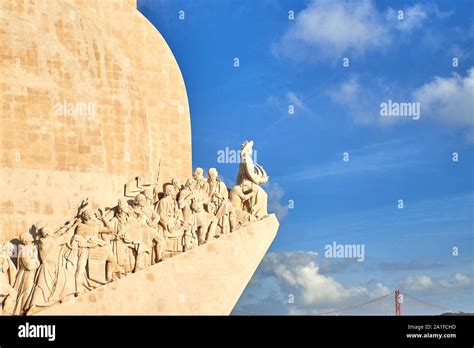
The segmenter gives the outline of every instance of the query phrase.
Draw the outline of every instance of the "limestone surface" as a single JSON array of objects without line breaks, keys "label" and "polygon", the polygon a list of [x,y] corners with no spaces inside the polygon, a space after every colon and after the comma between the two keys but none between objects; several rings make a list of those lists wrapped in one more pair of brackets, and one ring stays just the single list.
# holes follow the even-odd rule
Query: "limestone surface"
[{"label": "limestone surface", "polygon": [[40,315],[98,315],[106,313],[110,315],[228,315],[232,310],[274,238],[279,225],[276,218],[273,214],[240,230],[161,262],[150,267],[63,303],[52,306],[38,313]]},{"label": "limestone surface", "polygon": [[189,110],[185,85],[178,65],[168,45],[151,23],[137,10],[135,0],[1,0],[0,8],[0,193],[0,240],[9,241],[30,228],[33,222],[42,221],[59,224],[74,212],[85,197],[89,197],[96,207],[115,205],[117,196],[123,193],[123,183],[131,180],[137,175],[153,173],[160,167],[160,181],[164,183],[175,177],[183,179],[191,175],[191,134]]}]

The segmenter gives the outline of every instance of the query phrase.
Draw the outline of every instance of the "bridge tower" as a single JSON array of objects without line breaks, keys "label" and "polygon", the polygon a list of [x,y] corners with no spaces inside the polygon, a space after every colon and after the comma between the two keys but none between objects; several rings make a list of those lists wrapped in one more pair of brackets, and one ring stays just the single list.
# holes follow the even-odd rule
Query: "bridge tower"
[{"label": "bridge tower", "polygon": [[403,302],[403,296],[400,292],[400,290],[396,290],[395,293],[395,315],[397,316],[401,316],[401,305]]}]

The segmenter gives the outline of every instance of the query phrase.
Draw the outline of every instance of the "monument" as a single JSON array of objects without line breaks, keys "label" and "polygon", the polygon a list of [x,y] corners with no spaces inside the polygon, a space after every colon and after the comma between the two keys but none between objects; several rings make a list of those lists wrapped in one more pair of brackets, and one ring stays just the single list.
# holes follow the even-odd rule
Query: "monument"
[{"label": "monument", "polygon": [[209,168],[205,177],[202,167],[192,172],[190,116],[185,85],[177,63],[170,49],[159,33],[136,9],[136,1],[66,0],[35,0],[24,2],[6,0],[0,3],[1,85],[0,140],[1,144],[0,217],[0,301],[3,315],[126,314],[229,314],[274,238],[278,228],[278,220],[267,212],[267,195],[261,185],[269,180],[264,168],[252,161],[252,141],[243,141],[240,166],[235,186],[229,189],[219,177],[218,168]]}]

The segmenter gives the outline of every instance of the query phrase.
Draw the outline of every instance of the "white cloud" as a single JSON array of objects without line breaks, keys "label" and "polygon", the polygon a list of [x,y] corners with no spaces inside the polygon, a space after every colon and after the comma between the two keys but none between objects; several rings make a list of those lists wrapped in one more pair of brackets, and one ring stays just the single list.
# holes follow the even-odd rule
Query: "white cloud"
[{"label": "white cloud", "polygon": [[470,67],[465,76],[455,73],[447,77],[436,76],[418,88],[411,91],[403,91],[398,87],[379,79],[367,78],[363,84],[357,76],[352,76],[326,93],[334,103],[341,105],[355,124],[370,126],[375,125],[385,127],[404,122],[413,122],[412,118],[402,117],[380,117],[380,104],[390,99],[399,102],[420,103],[420,119],[442,123],[456,129],[461,129],[469,142],[474,142],[474,67]]},{"label": "white cloud", "polygon": [[312,1],[307,8],[297,15],[296,21],[282,38],[279,44],[275,47],[278,53],[294,57],[300,53],[302,47],[316,48],[321,54],[327,57],[340,56],[349,50],[356,54],[362,54],[367,50],[386,46],[389,42],[387,31],[383,24],[383,18],[378,12],[370,0],[360,1],[339,2],[327,1]]},{"label": "white cloud", "polygon": [[288,117],[288,107],[291,103],[295,108],[295,113],[298,114],[298,111],[301,110],[306,112],[310,112],[309,108],[303,100],[302,96],[293,91],[287,91],[285,96],[279,96],[281,97],[271,95],[266,98],[266,104],[273,108],[278,109],[282,113],[284,113],[286,118]]},{"label": "white cloud", "polygon": [[429,276],[423,275],[419,275],[421,276],[412,277],[408,277],[403,280],[403,284],[406,289],[411,290],[422,291],[431,289],[435,286],[432,280]]},{"label": "white cloud", "polygon": [[288,102],[292,104],[297,108],[299,108],[305,111],[309,109],[307,108],[306,104],[302,101],[302,99],[296,95],[293,91],[289,91],[287,94],[287,98]]},{"label": "white cloud", "polygon": [[358,56],[362,55],[369,51],[384,50],[391,45],[400,34],[407,34],[421,27],[430,15],[439,17],[443,15],[436,7],[417,4],[403,9],[403,20],[398,19],[398,9],[388,8],[384,11],[379,11],[372,0],[364,0],[358,1],[352,0],[344,1],[312,0],[307,7],[297,14],[295,21],[283,36],[273,47],[274,54],[299,59],[311,58],[316,59],[325,58],[335,59],[343,57],[343,55]]},{"label": "white cloud", "polygon": [[463,77],[455,73],[450,77],[441,77],[437,76],[427,83],[413,92],[414,98],[421,103],[421,109],[422,117],[429,117],[443,123],[458,127],[464,127],[469,140],[474,140],[473,118],[474,112],[474,67],[471,67],[468,71],[466,76]]},{"label": "white cloud", "polygon": [[421,275],[413,277],[410,276],[405,278],[402,283],[406,290],[424,291],[437,291],[456,288],[468,288],[472,286],[473,282],[472,278],[469,276],[461,273],[457,273],[449,279],[436,280],[426,275]]},{"label": "white cloud", "polygon": [[370,291],[369,296],[371,298],[376,298],[384,296],[390,294],[392,291],[381,283],[379,282],[377,283],[376,283],[374,288]]},{"label": "white cloud", "polygon": [[282,199],[285,193],[282,187],[278,183],[274,182],[269,182],[271,183],[266,184],[264,188],[268,195],[268,209],[270,213],[275,213],[280,220],[286,216],[288,212],[288,206],[286,203],[282,203]]},{"label": "white cloud", "polygon": [[460,288],[468,287],[472,285],[472,278],[464,274],[460,273],[456,273],[453,277],[452,279],[445,280],[441,281],[441,283],[444,287],[449,288],[455,288],[462,287]]},{"label": "white cloud", "polygon": [[428,11],[425,6],[418,4],[414,5],[403,10],[403,19],[400,20],[398,17],[399,15],[398,10],[396,11],[390,8],[387,11],[387,20],[392,20],[396,19],[395,28],[403,32],[409,32],[416,28],[421,27],[428,16]]},{"label": "white cloud", "polygon": [[372,291],[365,287],[345,287],[340,283],[331,277],[320,274],[319,268],[316,262],[316,258],[317,254],[313,252],[289,252],[285,253],[268,253],[264,259],[261,266],[261,271],[277,278],[282,286],[290,288],[298,294],[294,296],[301,300],[299,305],[308,306],[312,306],[307,310],[313,310],[318,307],[322,308],[328,306],[337,306],[347,302],[351,302],[362,297],[376,297],[381,294],[386,294],[390,292],[386,287],[378,283]]},{"label": "white cloud", "polygon": [[[364,85],[357,76],[352,76],[334,88],[329,90],[327,94],[333,102],[342,106],[348,113],[349,117],[351,117],[354,123],[362,125],[371,125],[376,124],[380,126],[388,126],[400,120],[402,118],[388,117],[380,117],[380,104],[387,101],[390,98],[387,96],[398,96],[400,92],[390,84],[380,79],[368,79]],[[365,87],[366,85],[371,87]]]}]

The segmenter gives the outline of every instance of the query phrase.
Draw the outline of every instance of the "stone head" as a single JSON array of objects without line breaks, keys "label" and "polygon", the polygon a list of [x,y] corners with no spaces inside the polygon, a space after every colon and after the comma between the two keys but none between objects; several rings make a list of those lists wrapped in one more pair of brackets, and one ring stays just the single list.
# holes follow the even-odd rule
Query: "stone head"
[{"label": "stone head", "polygon": [[198,167],[197,167],[194,172],[194,177],[203,177],[204,170],[202,168]]},{"label": "stone head", "polygon": [[146,206],[146,198],[144,194],[139,194],[135,197],[134,204],[142,208]]},{"label": "stone head", "polygon": [[202,203],[198,202],[197,203],[196,201],[191,204],[191,208],[193,212],[197,212],[197,213],[201,212],[203,208]]},{"label": "stone head", "polygon": [[123,212],[127,213],[128,211],[128,204],[126,200],[122,198],[118,200],[118,205],[117,203],[118,210],[119,212]]},{"label": "stone head", "polygon": [[82,220],[85,222],[92,220],[94,216],[94,213],[92,209],[86,209],[82,214]]},{"label": "stone head", "polygon": [[217,179],[218,177],[218,172],[216,168],[209,168],[208,173],[208,177],[213,180]]},{"label": "stone head", "polygon": [[172,196],[176,193],[175,192],[173,185],[169,184],[168,183],[165,187],[165,191],[164,189],[165,196]]},{"label": "stone head", "polygon": [[34,240],[32,235],[28,232],[24,232],[20,234],[19,239],[22,244],[26,245],[31,244]]},{"label": "stone head", "polygon": [[190,178],[186,181],[185,186],[189,189],[194,189],[196,187],[197,183],[195,179],[194,178]]}]

